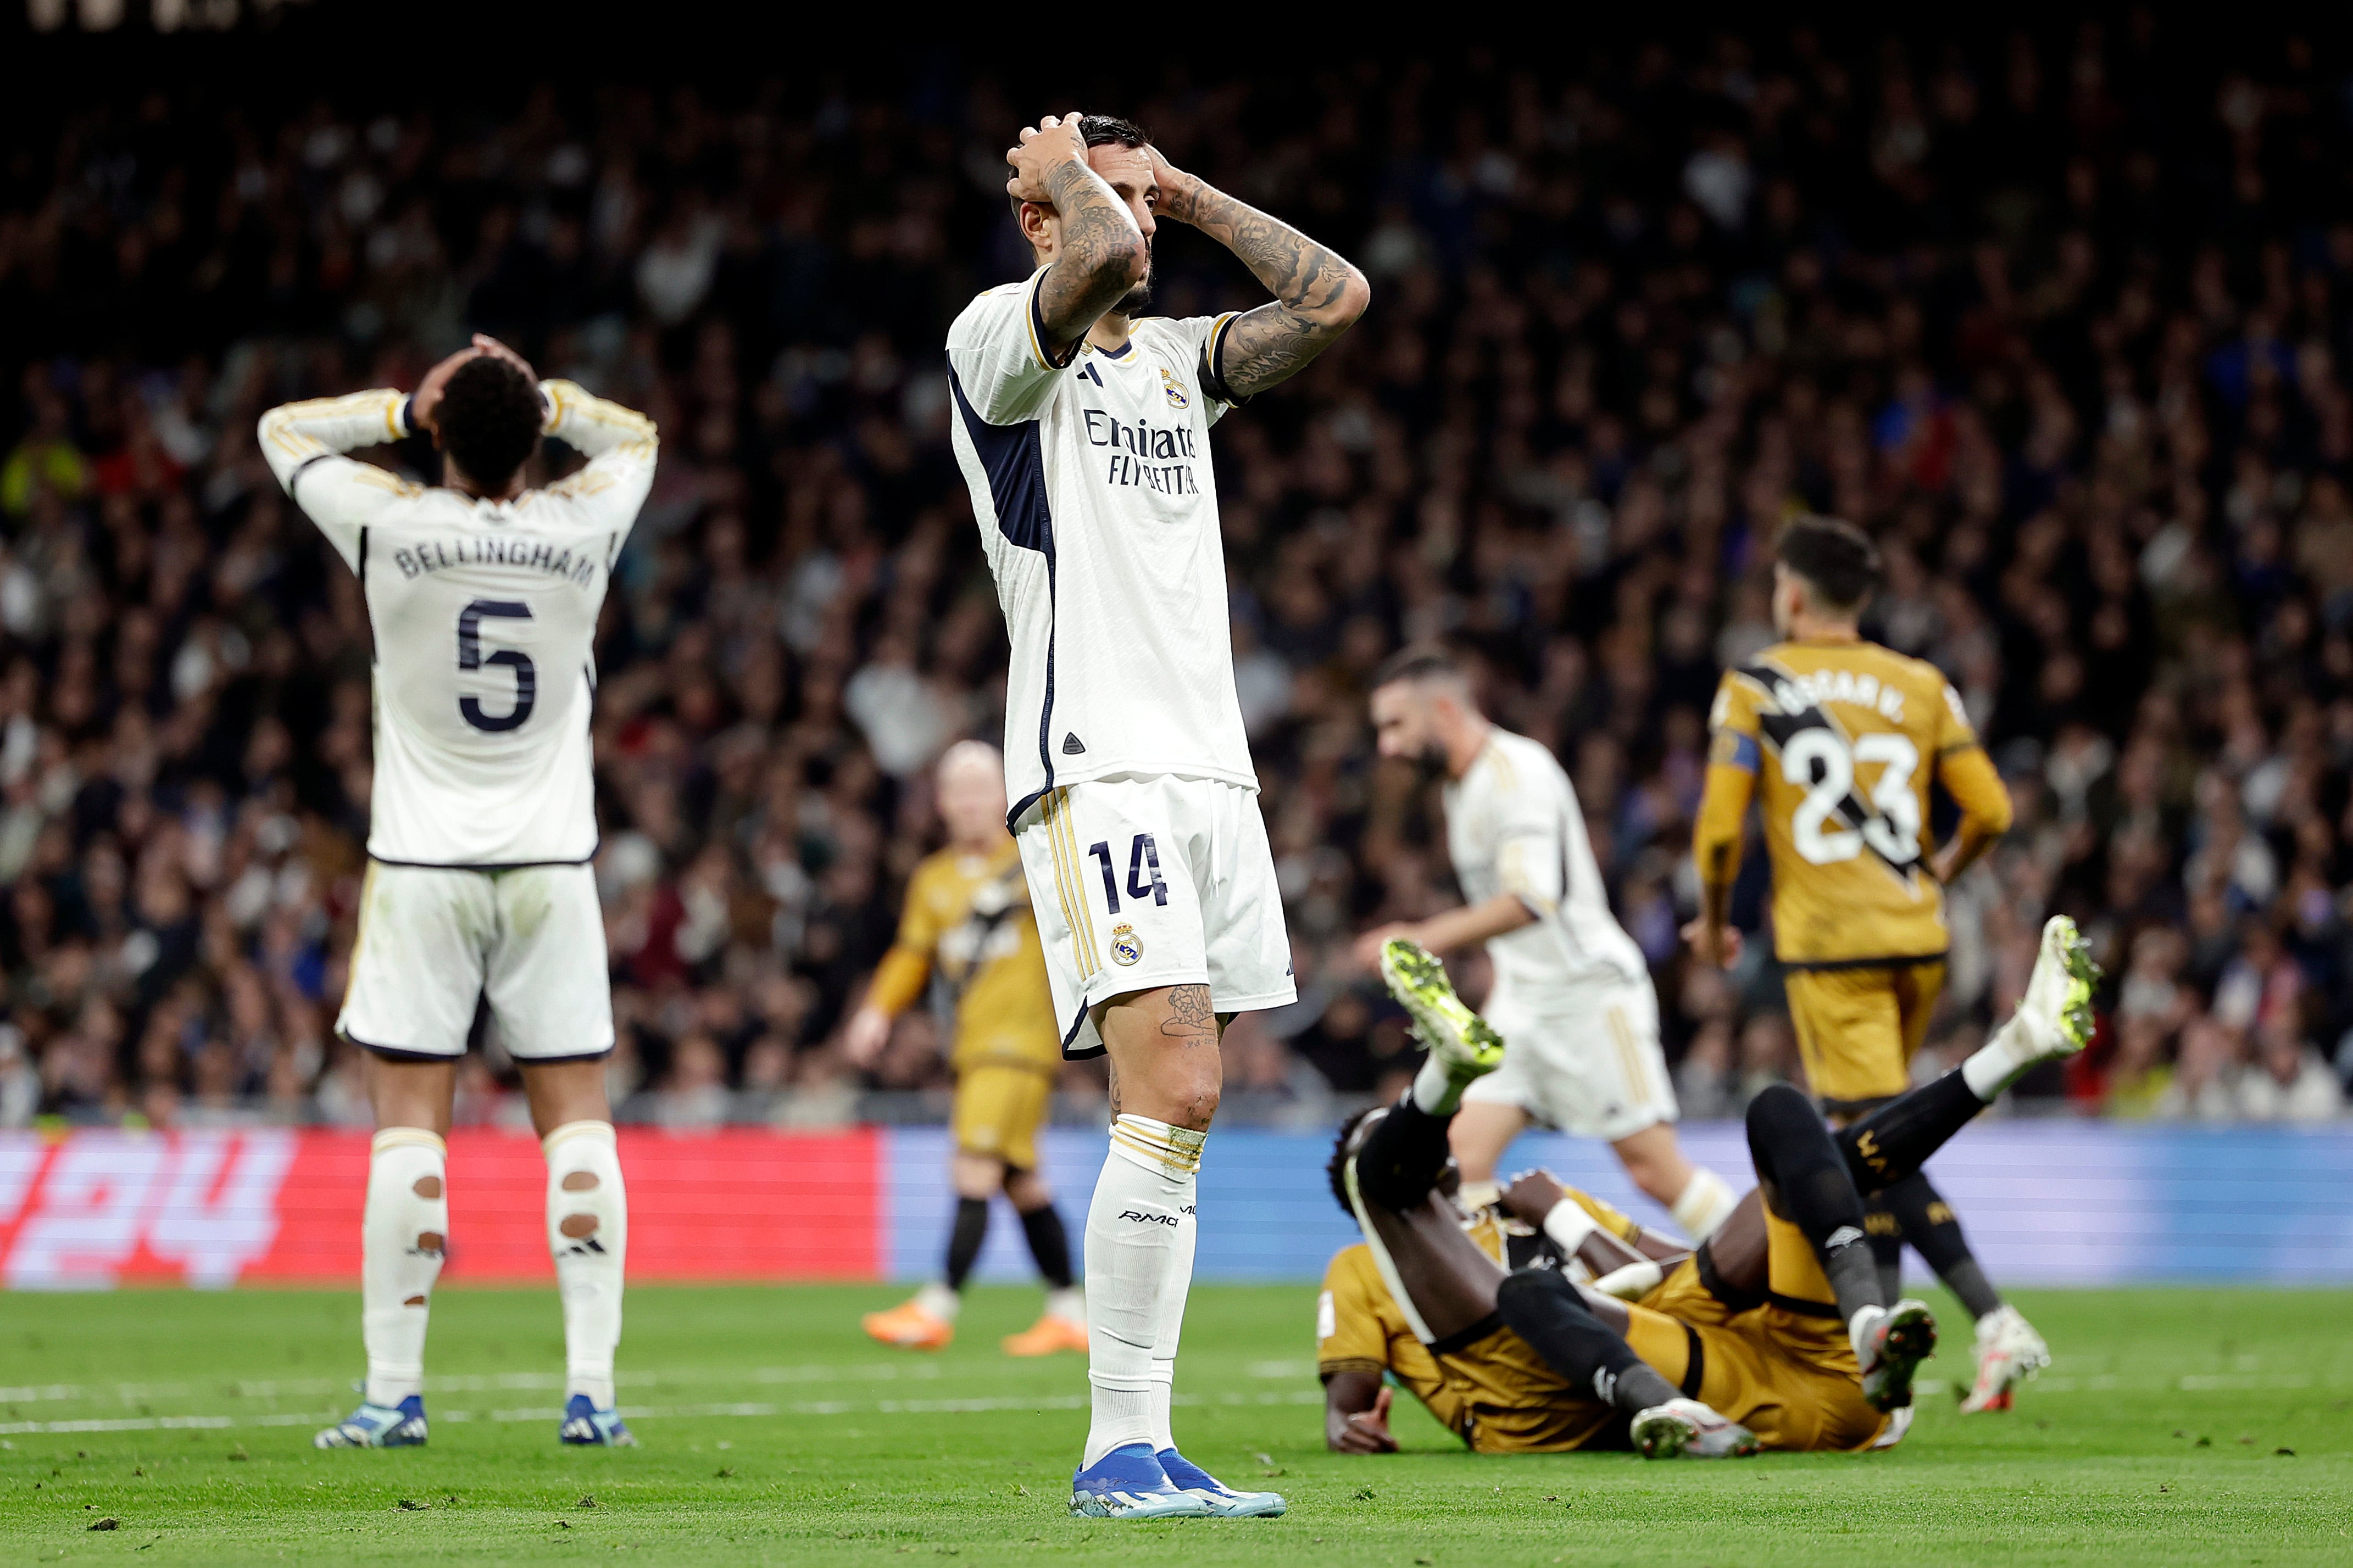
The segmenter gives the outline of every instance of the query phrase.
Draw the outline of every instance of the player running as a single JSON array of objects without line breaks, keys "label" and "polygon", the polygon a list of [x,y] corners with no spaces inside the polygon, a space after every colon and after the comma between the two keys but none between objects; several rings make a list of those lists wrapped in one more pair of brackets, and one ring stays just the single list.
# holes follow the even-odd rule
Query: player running
[{"label": "player running", "polygon": [[[1231,1492],[1177,1455],[1168,1426],[1171,1382],[1194,1255],[1196,1172],[1220,1090],[1219,1033],[1234,1012],[1278,1006],[1295,997],[1282,911],[1235,688],[1209,427],[1229,406],[1296,374],[1356,321],[1369,297],[1362,276],[1339,256],[1169,164],[1131,123],[1077,114],[1045,118],[1008,152],[1008,194],[1037,265],[1029,279],[981,293],[949,331],[953,446],[965,475],[1011,639],[1005,741],[1009,816],[1032,893],[1065,1055],[1111,1055],[1112,1143],[1091,1204],[1085,1246],[1092,1420],[1072,1488],[1072,1511],[1110,1518],[1280,1512],[1276,1494]],[[1176,321],[1145,317],[1154,229],[1167,219],[1192,225],[1239,257],[1276,299],[1250,312]]]},{"label": "player running", "polygon": [[964,1285],[986,1239],[993,1195],[1002,1191],[1013,1205],[1048,1291],[1044,1312],[1031,1328],[1001,1342],[1012,1356],[1038,1356],[1087,1349],[1083,1298],[1072,1283],[1067,1235],[1039,1169],[1035,1144],[1060,1064],[1059,1038],[1036,926],[1016,844],[1007,829],[1003,757],[986,742],[965,741],[949,748],[936,765],[936,798],[950,842],[919,865],[910,879],[899,933],[845,1033],[846,1053],[860,1068],[871,1064],[889,1039],[892,1021],[930,983],[935,1007],[952,1024],[956,1082],[951,1121],[955,1146],[950,1173],[958,1201],[943,1277],[898,1307],[864,1317],[865,1331],[883,1343],[934,1351],[951,1343]]},{"label": "player running", "polygon": [[1454,998],[1437,963],[1409,944],[1393,944],[1385,969],[1432,1047],[1430,1058],[1397,1107],[1366,1113],[1343,1129],[1332,1164],[1335,1190],[1366,1237],[1334,1258],[1318,1310],[1319,1366],[1326,1386],[1327,1445],[1342,1452],[1394,1452],[1383,1378],[1392,1373],[1477,1451],[1510,1452],[1632,1445],[1647,1458],[1739,1456],[1766,1448],[1848,1450],[1892,1445],[1907,1426],[1913,1373],[1934,1347],[1934,1321],[1919,1301],[1884,1302],[1862,1228],[1862,1193],[1906,1177],[2025,1069],[2080,1050],[2089,1038],[2094,968],[2071,921],[2052,919],[2017,1015],[1957,1070],[1883,1105],[1834,1139],[1799,1093],[1778,1085],[1752,1100],[1746,1123],[1760,1184],[1716,1234],[1688,1254],[1541,1172],[1516,1181],[1504,1203],[1518,1217],[1541,1226],[1555,1260],[1506,1274],[1492,1221],[1471,1228],[1444,1194],[1449,1100],[1493,1065],[1493,1031]]},{"label": "player running", "polygon": [[[360,1407],[314,1438],[321,1448],[421,1446],[428,1435],[420,1386],[429,1301],[449,1235],[445,1150],[458,1064],[481,1002],[518,1065],[548,1166],[545,1215],[565,1324],[566,1403],[558,1435],[564,1444],[628,1446],[635,1441],[615,1410],[613,1362],[620,1328],[628,1210],[603,1073],[614,1039],[602,916],[590,861],[597,847],[589,731],[594,632],[608,576],[655,472],[656,432],[650,420],[564,381],[535,382],[527,364],[503,346],[480,336],[430,371],[409,398],[389,389],[280,406],[261,417],[259,442],[278,479],[358,575],[375,635],[375,772],[366,878],[338,1034],[367,1052],[366,1083],[375,1120],[363,1223],[363,1332],[368,1372]],[[442,455],[442,484],[427,489],[341,454],[427,431]],[[526,489],[523,469],[545,434],[588,456],[586,468],[558,484]]]},{"label": "player running", "polygon": [[[1703,912],[1684,931],[1703,958],[1728,966],[1738,958],[1741,934],[1725,921],[1751,795],[1759,796],[1772,872],[1774,936],[1796,1037],[1812,1089],[1833,1124],[1845,1124],[1904,1091],[1944,980],[1947,941],[1941,890],[1997,841],[2011,822],[2011,805],[1954,690],[1935,667],[1862,640],[1857,624],[1879,581],[1879,555],[1866,534],[1842,521],[1804,516],[1788,524],[1778,542],[1771,606],[1782,640],[1723,677],[1711,715],[1712,752],[1694,840]],[[1949,1206],[1922,1173],[1874,1195],[1869,1228],[1890,1291],[1900,1282],[1902,1245],[1908,1239],[1976,1320],[1977,1381],[1963,1411],[2009,1408],[2014,1385],[2049,1362],[2042,1340],[1987,1279]],[[1927,837],[1931,784],[1942,785],[1960,808],[1956,834],[1939,853]]]},{"label": "player running", "polygon": [[1571,782],[1544,743],[1500,729],[1479,711],[1466,668],[1444,650],[1407,648],[1377,671],[1369,704],[1380,755],[1411,760],[1444,777],[1448,848],[1468,906],[1369,932],[1356,945],[1359,961],[1375,964],[1387,940],[1402,937],[1440,954],[1484,943],[1495,977],[1483,1014],[1513,1046],[1500,1068],[1468,1087],[1451,1132],[1466,1205],[1475,1209],[1496,1201],[1495,1168],[1504,1150],[1531,1121],[1609,1142],[1636,1185],[1665,1207],[1692,1239],[1705,1239],[1730,1214],[1737,1197],[1720,1175],[1684,1158],[1673,1130],[1678,1110],[1660,1044],[1657,998],[1642,952],[1613,917]]}]

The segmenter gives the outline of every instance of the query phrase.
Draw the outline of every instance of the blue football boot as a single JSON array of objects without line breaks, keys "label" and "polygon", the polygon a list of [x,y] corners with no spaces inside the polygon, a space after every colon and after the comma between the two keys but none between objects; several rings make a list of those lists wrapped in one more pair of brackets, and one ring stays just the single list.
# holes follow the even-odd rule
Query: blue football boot
[{"label": "blue football boot", "polygon": [[1160,1450],[1156,1457],[1166,1475],[1176,1488],[1199,1498],[1213,1516],[1230,1518],[1270,1518],[1282,1516],[1288,1507],[1283,1497],[1271,1491],[1235,1491],[1189,1461],[1173,1447]]},{"label": "blue football boot", "polygon": [[317,1432],[313,1440],[315,1448],[381,1448],[422,1446],[427,1441],[428,1425],[420,1394],[410,1394],[396,1406],[385,1406],[364,1402],[343,1421]]},{"label": "blue football boot", "polygon": [[1074,1472],[1070,1509],[1072,1515],[1106,1519],[1148,1519],[1208,1516],[1213,1511],[1203,1499],[1174,1483],[1147,1443],[1134,1443],[1113,1449],[1095,1464]]},{"label": "blue football boot", "polygon": [[636,1438],[618,1416],[617,1409],[597,1410],[586,1394],[575,1394],[569,1397],[559,1429],[559,1441],[568,1446],[638,1447]]}]

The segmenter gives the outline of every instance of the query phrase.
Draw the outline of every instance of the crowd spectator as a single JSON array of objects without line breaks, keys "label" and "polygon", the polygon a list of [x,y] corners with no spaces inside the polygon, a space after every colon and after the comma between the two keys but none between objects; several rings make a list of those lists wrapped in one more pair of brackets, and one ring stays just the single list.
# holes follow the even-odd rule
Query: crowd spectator
[{"label": "crowd spectator", "polygon": [[[1411,773],[1375,763],[1363,710],[1366,675],[1404,640],[1448,637],[1482,656],[1490,711],[1563,755],[1623,921],[1651,959],[1688,1112],[1723,1116],[1797,1065],[1766,942],[1732,975],[1697,972],[1675,948],[1716,672],[1769,640],[1762,562],[1779,521],[1803,509],[1854,519],[1883,542],[1889,578],[1866,629],[1947,672],[2010,782],[2016,828],[1952,896],[1952,974],[1928,1063],[1965,1049],[2021,990],[2044,914],[2074,913],[2115,975],[2094,1050],[2021,1087],[2030,1102],[2134,1116],[2306,1121],[2338,1114],[2353,1014],[2353,61],[2270,34],[2235,61],[2187,48],[2145,9],[2113,26],[1907,43],[1796,30],[1526,57],[1368,59],[1313,76],[1173,68],[1121,101],[1178,164],[1298,220],[1363,264],[1376,298],[1366,321],[1292,387],[1226,419],[1214,442],[1230,566],[1237,668],[1293,933],[1302,1000],[1229,1036],[1229,1106],[1310,1121],[1410,1067],[1402,1024],[1345,956],[1355,931],[1450,900],[1432,799]],[[1026,268],[1002,195],[1001,149],[1041,109],[976,67],[897,94],[543,85],[484,111],[212,102],[180,88],[97,97],[0,164],[0,1121],[364,1117],[351,1051],[332,1036],[361,871],[370,777],[369,625],[353,578],[269,479],[252,429],[271,403],[414,378],[475,328],[659,420],[663,461],[599,630],[600,862],[621,1038],[611,1074],[632,1115],[686,1127],[747,1113],[822,1123],[943,1081],[934,1031],[915,1016],[863,1082],[831,1044],[892,933],[902,879],[933,842],[926,763],[951,740],[999,729],[1005,640],[946,437],[944,329],[964,300]],[[1191,315],[1262,298],[1229,261],[1171,224],[1159,241],[1157,308]],[[460,1086],[464,1116],[510,1107],[494,1039]],[[1765,856],[1751,853],[1735,918],[1757,926]],[[375,457],[427,474],[417,442]]]}]

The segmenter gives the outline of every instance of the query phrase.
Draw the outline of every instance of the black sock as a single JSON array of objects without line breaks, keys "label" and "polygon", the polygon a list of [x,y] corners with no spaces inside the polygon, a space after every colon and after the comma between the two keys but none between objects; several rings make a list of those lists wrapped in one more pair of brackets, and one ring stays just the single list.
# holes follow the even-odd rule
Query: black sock
[{"label": "black sock", "polygon": [[951,1289],[960,1291],[979,1255],[991,1216],[988,1200],[959,1197],[946,1257],[946,1282]]},{"label": "black sock", "polygon": [[1903,1268],[1902,1260],[1905,1243],[1904,1226],[1898,1217],[1883,1206],[1884,1194],[1874,1192],[1866,1198],[1866,1228],[1884,1303],[1891,1303],[1902,1297]]},{"label": "black sock", "polygon": [[1414,1208],[1427,1196],[1451,1156],[1448,1135],[1451,1116],[1433,1117],[1416,1105],[1409,1092],[1388,1110],[1366,1136],[1356,1158],[1358,1191],[1366,1204],[1398,1211]]},{"label": "black sock", "polygon": [[1572,1284],[1554,1269],[1532,1268],[1511,1274],[1497,1288],[1497,1310],[1504,1321],[1577,1389],[1591,1389],[1599,1399],[1629,1413],[1638,1413],[1678,1397],[1678,1390],[1636,1355],[1625,1340],[1594,1315]]},{"label": "black sock", "polygon": [[1878,1196],[1901,1225],[1904,1236],[1975,1319],[1999,1309],[2003,1303],[1972,1254],[1954,1212],[1923,1173],[1915,1173],[1883,1190]]},{"label": "black sock", "polygon": [[1030,1251],[1041,1278],[1051,1289],[1066,1289],[1072,1282],[1068,1239],[1063,1222],[1051,1202],[1019,1215]]},{"label": "black sock", "polygon": [[1858,1187],[1866,1194],[1894,1184],[1916,1173],[1925,1162],[1986,1107],[1957,1069],[1879,1106],[1839,1133],[1837,1141]]},{"label": "black sock", "polygon": [[1784,1083],[1767,1087],[1751,1100],[1746,1121],[1752,1158],[1771,1212],[1797,1226],[1815,1248],[1843,1317],[1851,1319],[1860,1308],[1886,1302],[1870,1241],[1863,1203],[1837,1145],[1814,1106],[1803,1094]]}]

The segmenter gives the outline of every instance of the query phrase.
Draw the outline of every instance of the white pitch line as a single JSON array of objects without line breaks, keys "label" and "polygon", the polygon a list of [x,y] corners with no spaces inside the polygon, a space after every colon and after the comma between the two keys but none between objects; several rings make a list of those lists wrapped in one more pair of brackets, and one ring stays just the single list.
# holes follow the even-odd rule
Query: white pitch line
[{"label": "white pitch line", "polygon": [[[998,1396],[956,1399],[722,1403],[699,1405],[622,1406],[619,1414],[630,1420],[957,1414],[1028,1410],[1073,1410],[1086,1407],[1088,1395]],[[337,1413],[327,1410],[242,1416],[209,1415],[0,1423],[0,1436],[288,1426],[332,1423]],[[1176,1394],[1171,1403],[1180,1406],[1207,1405],[1272,1406],[1322,1405],[1322,1392],[1303,1389],[1250,1395],[1230,1393],[1211,1399],[1191,1394]],[[551,1407],[543,1409],[495,1409],[485,1414],[459,1409],[434,1413],[433,1421],[457,1423],[477,1420],[507,1423],[560,1420],[563,1412]]]},{"label": "white pitch line", "polygon": [[[235,1398],[274,1398],[351,1392],[356,1385],[351,1378],[229,1379],[216,1386],[185,1382],[0,1386],[0,1405],[50,1402],[105,1402],[129,1405],[158,1399],[189,1398],[203,1393]],[[638,1388],[750,1383],[765,1385],[839,1382],[938,1381],[947,1374],[936,1363],[808,1363],[742,1369],[695,1369],[673,1372],[623,1372],[616,1380],[619,1387]],[[437,1394],[561,1390],[565,1384],[565,1375],[550,1372],[427,1376],[424,1392]],[[1306,1360],[1250,1363],[1245,1374],[1262,1381],[1313,1377],[1315,1364]]]}]

